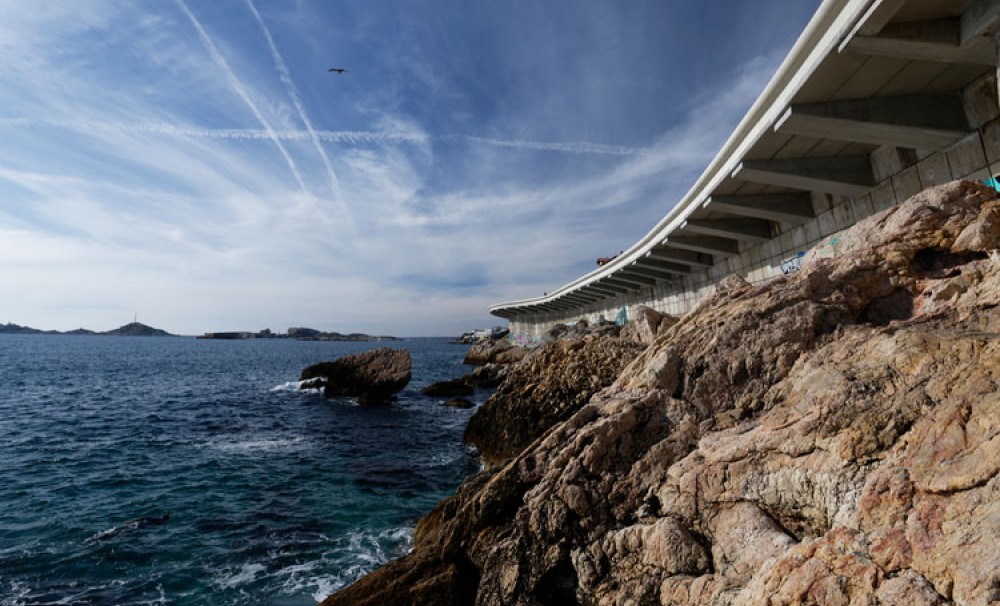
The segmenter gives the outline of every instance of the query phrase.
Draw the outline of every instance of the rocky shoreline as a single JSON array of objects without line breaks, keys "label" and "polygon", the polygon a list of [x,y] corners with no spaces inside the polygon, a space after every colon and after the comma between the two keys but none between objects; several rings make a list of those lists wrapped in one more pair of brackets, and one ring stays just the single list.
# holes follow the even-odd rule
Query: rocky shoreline
[{"label": "rocky shoreline", "polygon": [[598,327],[578,327],[510,363],[494,396],[476,412],[465,438],[479,447],[486,466],[417,524],[413,551],[324,600],[325,605],[745,605],[889,605],[988,604],[1000,599],[1000,482],[1000,206],[994,191],[976,184],[956,182],[932,188],[839,234],[836,255],[807,254],[799,271],[755,286],[732,276],[680,320],[650,316],[621,335]]}]

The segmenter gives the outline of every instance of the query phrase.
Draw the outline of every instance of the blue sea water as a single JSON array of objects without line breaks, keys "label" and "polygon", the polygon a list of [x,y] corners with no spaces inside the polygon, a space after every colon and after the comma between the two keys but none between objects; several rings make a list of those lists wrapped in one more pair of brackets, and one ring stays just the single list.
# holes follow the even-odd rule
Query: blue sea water
[{"label": "blue sea water", "polygon": [[[412,525],[478,467],[477,457],[461,444],[461,434],[472,411],[448,408],[418,392],[421,387],[468,372],[460,363],[466,349],[440,340],[410,340],[388,344],[411,350],[414,378],[391,408],[366,408],[294,389],[294,383],[305,366],[386,343],[304,342],[285,340],[207,341],[183,338],[0,335],[0,606],[55,604],[122,605],[157,604],[187,605],[312,604],[410,547]],[[131,519],[171,516],[163,525],[128,524]]]}]

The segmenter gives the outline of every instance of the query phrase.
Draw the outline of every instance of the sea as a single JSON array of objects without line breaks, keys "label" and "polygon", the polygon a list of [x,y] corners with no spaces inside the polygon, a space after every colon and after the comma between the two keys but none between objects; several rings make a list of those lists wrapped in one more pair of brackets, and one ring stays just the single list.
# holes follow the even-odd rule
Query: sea
[{"label": "sea", "polygon": [[[479,468],[478,456],[460,440],[472,410],[444,407],[441,399],[420,395],[421,387],[469,372],[461,363],[466,348],[437,338],[384,342],[312,342],[278,339],[223,341],[188,338],[45,335],[0,335],[0,606],[57,605],[311,605],[382,564],[409,551],[415,522]],[[308,365],[385,345],[411,351],[414,378],[390,407],[361,407],[351,399],[332,399],[298,389],[298,375]],[[480,404],[489,393],[479,392],[471,399]]]}]

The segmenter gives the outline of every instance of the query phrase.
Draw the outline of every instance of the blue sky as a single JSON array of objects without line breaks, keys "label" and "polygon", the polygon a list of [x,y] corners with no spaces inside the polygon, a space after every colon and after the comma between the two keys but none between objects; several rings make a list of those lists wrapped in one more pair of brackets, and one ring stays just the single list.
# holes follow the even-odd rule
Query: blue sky
[{"label": "blue sky", "polygon": [[[501,322],[486,312],[492,303],[542,294],[592,269],[595,259],[627,247],[650,229],[688,189],[767,82],[814,11],[819,0],[503,0],[217,0],[5,0],[0,42],[0,321],[57,329],[117,327],[133,318],[177,333],[310,326],[327,330],[405,335],[448,335]],[[350,70],[340,75],[326,72],[333,65]]]}]

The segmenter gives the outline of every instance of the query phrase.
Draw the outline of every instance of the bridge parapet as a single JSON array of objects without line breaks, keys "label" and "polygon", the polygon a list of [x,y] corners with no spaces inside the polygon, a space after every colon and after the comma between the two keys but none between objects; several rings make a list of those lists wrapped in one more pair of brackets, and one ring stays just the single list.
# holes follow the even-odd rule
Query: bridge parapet
[{"label": "bridge parapet", "polygon": [[605,265],[542,297],[493,305],[490,313],[510,320],[513,337],[525,340],[540,336],[554,324],[586,319],[629,317],[639,304],[676,315],[686,312],[724,277],[735,273],[755,284],[794,270],[801,254],[814,247],[828,247],[836,255],[836,234],[863,218],[901,202],[929,186],[956,179],[996,183],[1000,173],[1000,107],[997,80],[1000,31],[1000,0],[825,0],[769,84],[691,190],[641,240]]}]

